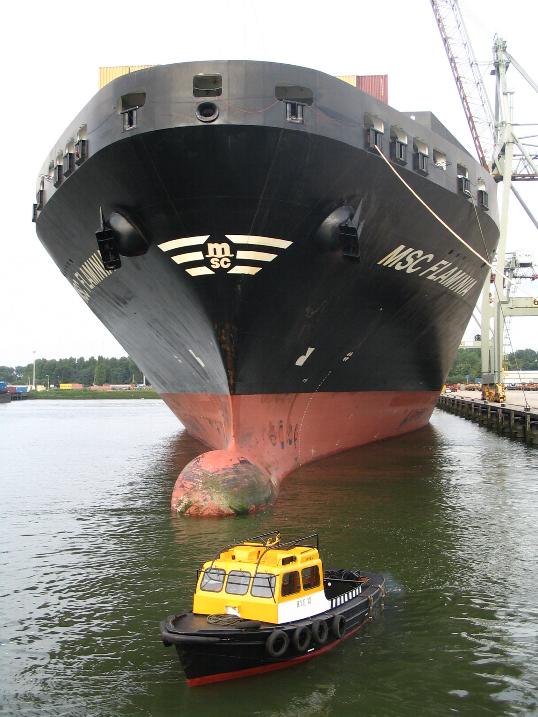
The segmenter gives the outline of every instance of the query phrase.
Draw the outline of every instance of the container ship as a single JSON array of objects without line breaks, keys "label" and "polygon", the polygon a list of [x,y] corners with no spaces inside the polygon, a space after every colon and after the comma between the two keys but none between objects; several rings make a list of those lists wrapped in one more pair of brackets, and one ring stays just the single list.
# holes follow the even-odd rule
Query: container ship
[{"label": "container ship", "polygon": [[116,70],[117,77],[102,87],[56,142],[39,175],[33,215],[40,241],[79,295],[128,352],[190,434],[210,449],[190,462],[179,474],[172,496],[172,509],[187,515],[231,515],[262,509],[273,501],[282,478],[307,462],[357,446],[415,430],[427,424],[489,269],[499,235],[494,181],[431,112],[398,112],[387,104],[385,78],[337,78],[312,69],[268,62],[214,61]]}]

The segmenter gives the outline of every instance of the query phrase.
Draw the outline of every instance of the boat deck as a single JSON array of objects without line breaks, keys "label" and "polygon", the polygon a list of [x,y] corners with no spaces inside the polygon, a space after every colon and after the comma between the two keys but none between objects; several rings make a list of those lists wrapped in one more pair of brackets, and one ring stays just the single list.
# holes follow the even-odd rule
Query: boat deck
[{"label": "boat deck", "polygon": [[[233,624],[234,615],[222,616],[223,622],[208,622],[208,615],[186,612],[167,618],[167,630],[179,634],[214,633],[235,631],[239,633],[251,630],[271,630],[275,628],[276,624],[251,619],[243,620]],[[331,602],[331,608],[323,612],[278,625],[282,627],[308,625],[314,619],[327,619],[347,609],[352,601],[359,603],[368,601],[369,597],[378,591],[379,587],[384,582],[382,576],[370,575],[368,582],[359,593],[358,585],[340,593],[337,597],[329,598]],[[230,617],[230,623],[224,618]]]}]

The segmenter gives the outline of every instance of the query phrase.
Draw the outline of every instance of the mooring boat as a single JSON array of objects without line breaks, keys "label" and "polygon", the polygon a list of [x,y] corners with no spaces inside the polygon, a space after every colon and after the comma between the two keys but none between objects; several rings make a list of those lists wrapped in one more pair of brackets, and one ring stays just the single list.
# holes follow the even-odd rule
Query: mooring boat
[{"label": "mooring boat", "polygon": [[282,542],[280,532],[274,531],[226,547],[198,571],[192,611],[168,617],[161,624],[161,637],[165,645],[175,645],[189,685],[193,686],[239,678],[295,665],[328,651],[355,633],[373,616],[374,608],[385,595],[383,575],[364,573],[356,569],[324,570],[320,559],[318,534],[314,534],[289,542]]}]

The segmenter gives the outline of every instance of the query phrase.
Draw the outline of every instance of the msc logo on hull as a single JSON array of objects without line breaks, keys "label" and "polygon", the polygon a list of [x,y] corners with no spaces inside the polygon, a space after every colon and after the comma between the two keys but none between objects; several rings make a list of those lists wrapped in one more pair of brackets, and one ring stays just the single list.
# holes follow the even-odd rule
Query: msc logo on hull
[{"label": "msc logo on hull", "polygon": [[161,250],[170,256],[171,260],[179,265],[183,265],[185,272],[192,276],[209,276],[221,273],[255,275],[268,263],[273,261],[291,245],[292,241],[276,238],[251,235],[204,235],[179,238],[164,242],[158,245]]},{"label": "msc logo on hull", "polygon": [[223,270],[227,271],[232,267],[232,263],[236,256],[231,252],[230,245],[224,242],[217,243],[208,241],[206,245],[206,253],[204,253],[204,258],[209,261],[209,268],[216,270]]}]

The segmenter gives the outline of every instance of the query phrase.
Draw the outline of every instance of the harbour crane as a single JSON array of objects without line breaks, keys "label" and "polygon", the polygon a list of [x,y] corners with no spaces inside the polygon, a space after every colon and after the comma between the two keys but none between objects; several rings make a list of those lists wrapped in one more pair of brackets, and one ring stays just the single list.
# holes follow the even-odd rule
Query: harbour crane
[{"label": "harbour crane", "polygon": [[[536,134],[519,137],[514,130],[512,94],[508,89],[506,76],[509,66],[514,67],[531,87],[534,92],[538,92],[538,85],[508,51],[506,41],[496,35],[493,48],[493,73],[496,77],[495,90],[495,112],[492,109],[459,5],[457,0],[430,0],[480,163],[498,182],[503,181],[499,244],[497,250],[497,269],[494,276],[495,296],[493,310],[490,301],[490,276],[486,281],[482,294],[482,324],[481,343],[482,365],[482,397],[488,400],[504,401],[504,389],[502,381],[505,317],[510,316],[538,316],[538,301],[531,297],[509,298],[509,282],[505,285],[506,244],[508,224],[509,196],[512,191],[537,229],[538,222],[512,182],[538,180],[538,153],[536,149]],[[490,324],[494,317],[493,344],[490,335]]]}]

